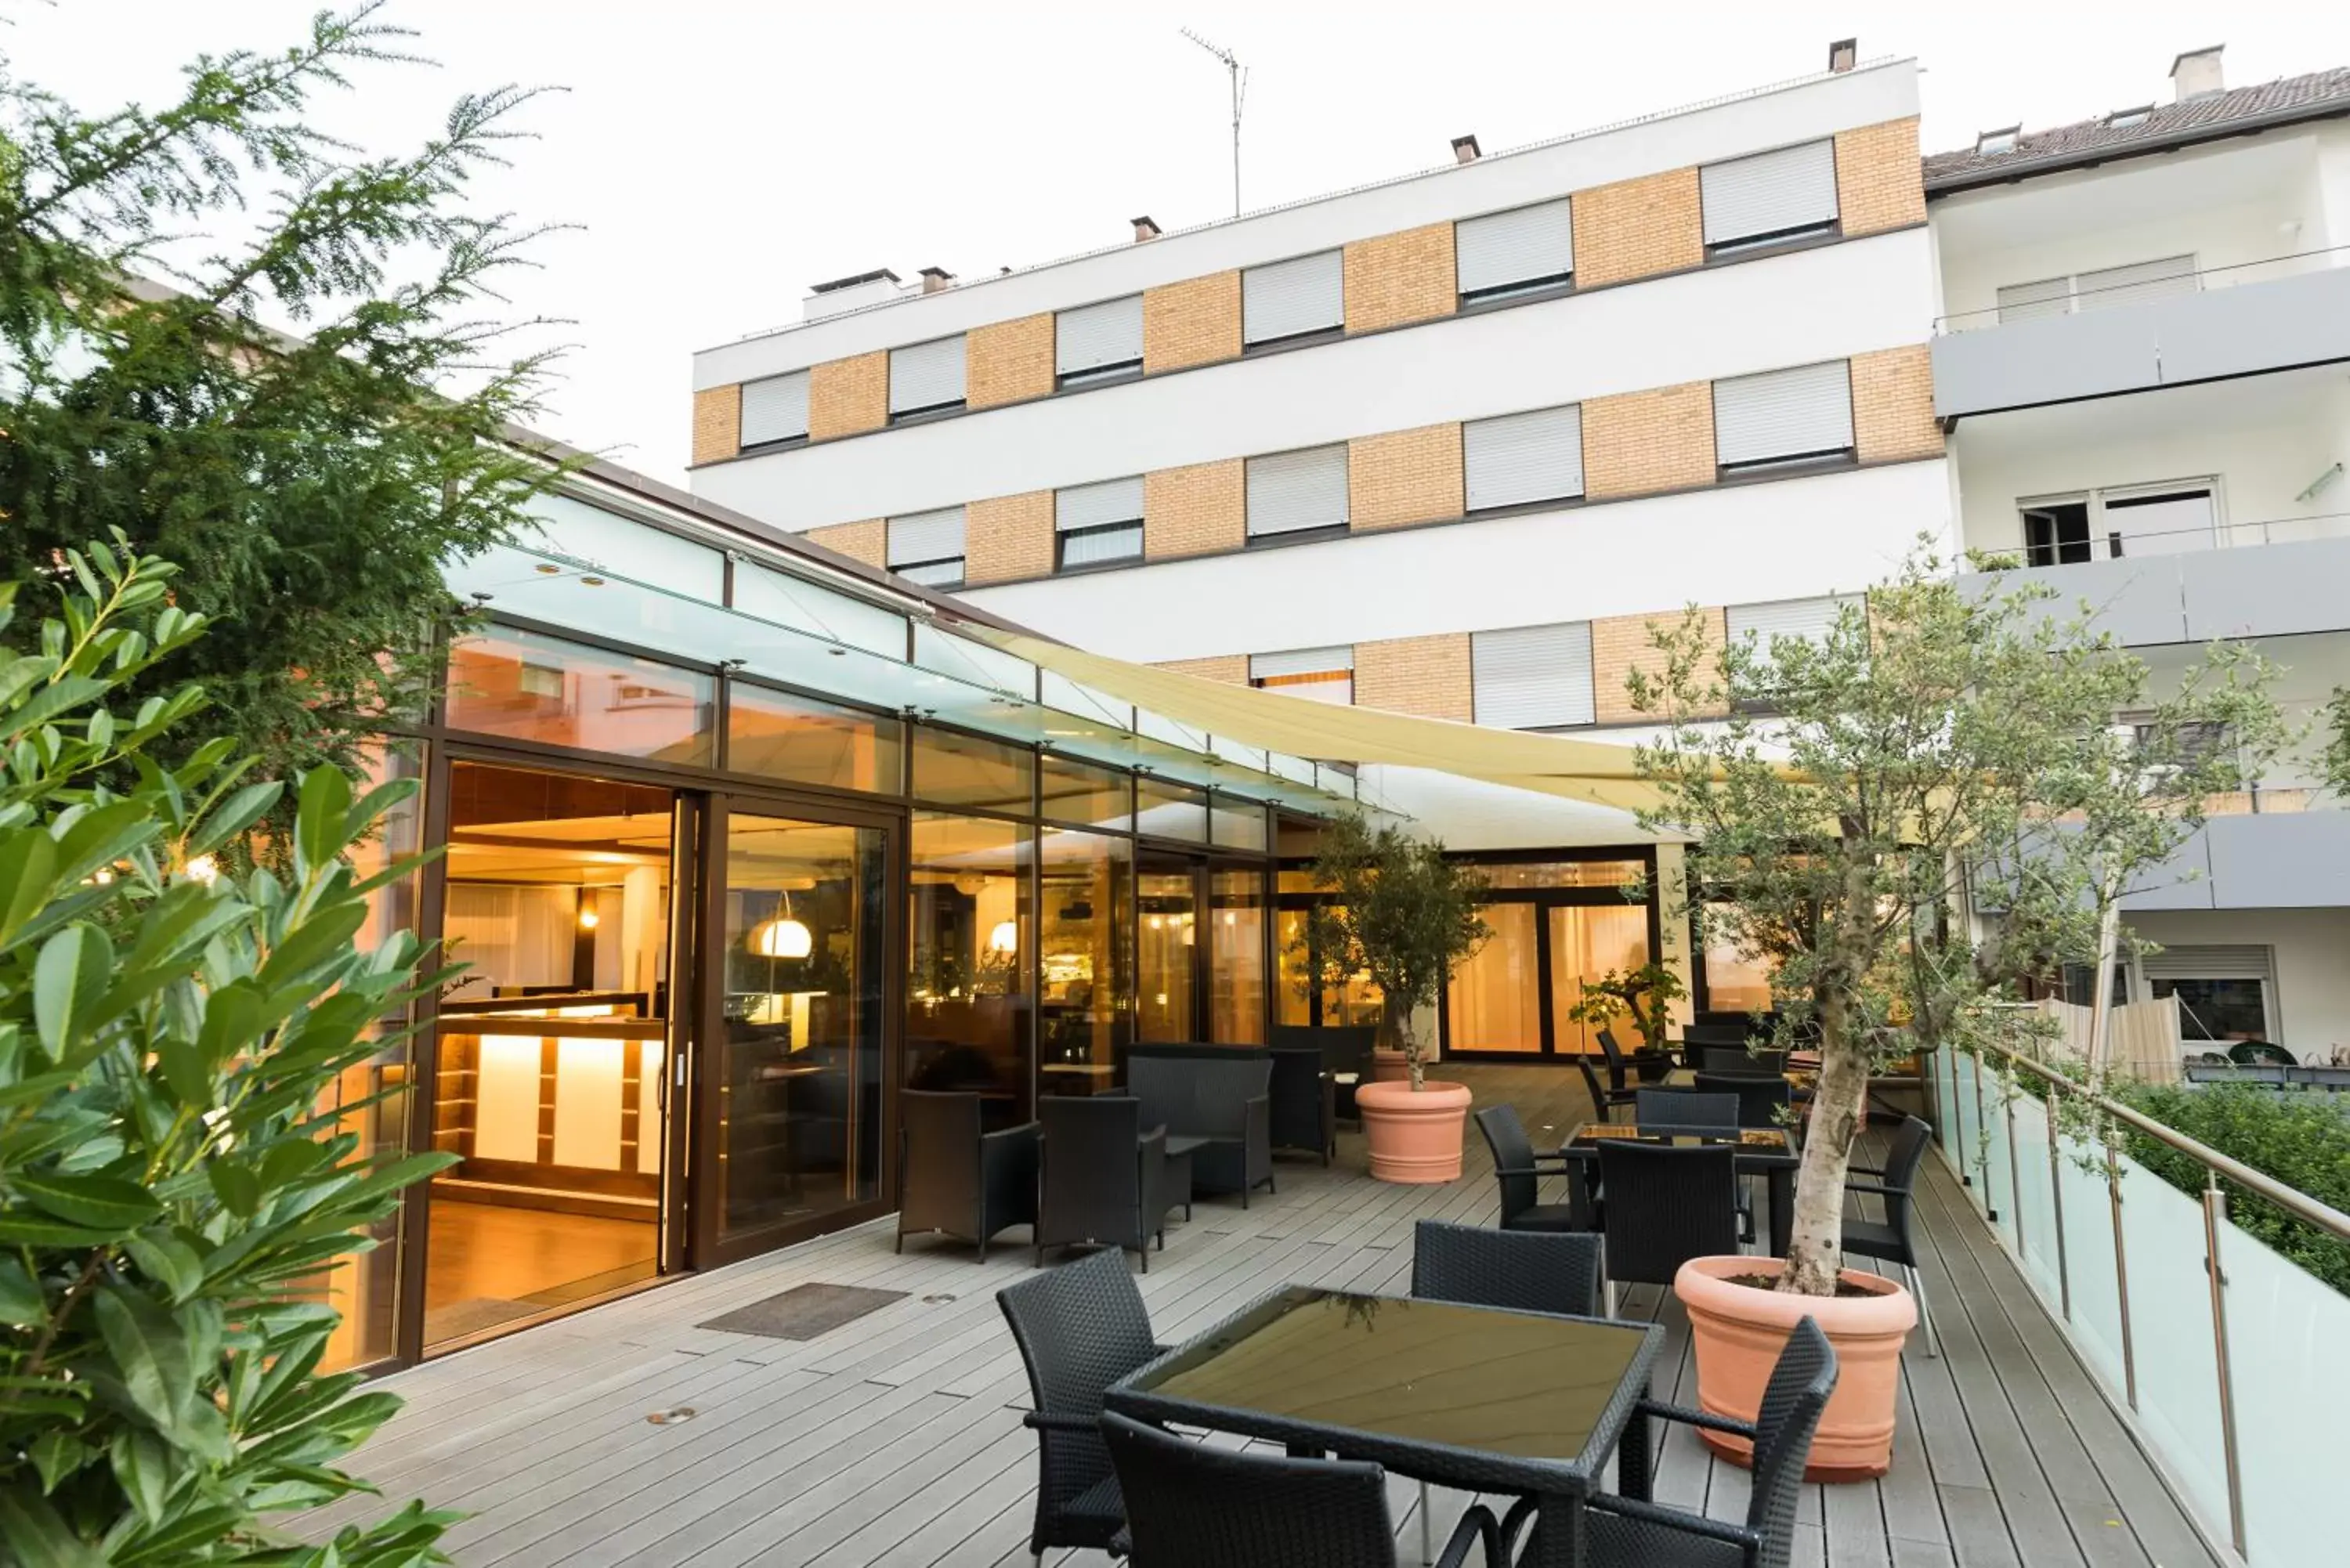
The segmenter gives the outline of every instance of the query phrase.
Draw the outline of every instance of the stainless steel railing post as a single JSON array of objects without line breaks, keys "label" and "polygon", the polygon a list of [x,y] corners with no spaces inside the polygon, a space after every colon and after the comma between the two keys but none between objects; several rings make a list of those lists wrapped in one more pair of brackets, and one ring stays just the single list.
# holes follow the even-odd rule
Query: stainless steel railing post
[{"label": "stainless steel railing post", "polygon": [[2003,1085],[2001,1096],[2002,1107],[2006,1127],[2011,1181],[2010,1199],[2014,1214],[2017,1256],[2022,1259],[2025,1251],[2024,1206],[2022,1200],[2019,1162],[2016,1145],[2012,1085]]},{"label": "stainless steel railing post", "polygon": [[2063,1316],[2068,1324],[2072,1320],[2060,1166],[2058,1104],[2054,1088],[2051,1085],[2046,1093],[2049,1165],[2056,1257]]},{"label": "stainless steel railing post", "polygon": [[2115,1253],[2122,1357],[2127,1403],[2134,1413],[2138,1406],[2129,1303],[2126,1257],[2122,1221],[2122,1203],[2117,1157],[2114,1146],[2115,1131],[2108,1126],[2105,1130],[2106,1173],[2108,1184],[2110,1220]]},{"label": "stainless steel railing post", "polygon": [[2232,1545],[2240,1557],[2247,1552],[2242,1491],[2225,1303],[2225,1278],[2220,1253],[2221,1231],[2225,1225],[2226,1198],[2219,1187],[2217,1173],[2207,1168],[2207,1183],[2202,1199],[2210,1305],[2214,1339],[2215,1364]]}]

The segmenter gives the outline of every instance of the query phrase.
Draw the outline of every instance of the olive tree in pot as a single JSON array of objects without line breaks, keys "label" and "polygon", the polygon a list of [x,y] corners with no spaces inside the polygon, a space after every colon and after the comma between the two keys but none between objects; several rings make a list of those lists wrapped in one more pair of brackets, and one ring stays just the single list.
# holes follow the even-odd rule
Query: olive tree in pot
[{"label": "olive tree in pot", "polygon": [[1448,859],[1440,843],[1413,837],[1394,824],[1373,828],[1360,815],[1347,815],[1326,826],[1313,871],[1317,884],[1334,897],[1310,915],[1301,946],[1325,978],[1367,973],[1382,995],[1381,1041],[1402,1052],[1407,1070],[1404,1080],[1364,1084],[1357,1092],[1375,1178],[1400,1183],[1454,1180],[1461,1173],[1462,1135],[1471,1092],[1462,1084],[1428,1081],[1416,1011],[1433,1005],[1455,966],[1475,952],[1491,933],[1478,911],[1485,879],[1473,868]]},{"label": "olive tree in pot", "polygon": [[1697,611],[1655,632],[1652,668],[1627,681],[1633,702],[1662,725],[1638,759],[1659,798],[1643,825],[1697,837],[1686,898],[1706,912],[1711,936],[1772,969],[1779,1048],[1816,1049],[1819,1066],[1803,1131],[1787,1256],[1693,1259],[1675,1282],[1691,1317],[1703,1407],[1752,1419],[1776,1352],[1801,1316],[1814,1316],[1838,1347],[1843,1375],[1812,1452],[1817,1479],[1880,1475],[1889,1462],[1899,1355],[1918,1306],[1894,1280],[1840,1266],[1848,1174],[1872,1070],[1917,1050],[2030,1043],[2022,1010],[1995,1007],[2022,970],[2094,956],[2099,903],[2164,858],[2199,825],[2206,796],[2241,785],[2282,738],[2262,664],[2241,649],[2219,648],[2172,689],[2082,615],[2068,618],[2047,587],[1969,585],[1920,545],[1895,578],[1845,604],[1824,633],[1723,646]]}]

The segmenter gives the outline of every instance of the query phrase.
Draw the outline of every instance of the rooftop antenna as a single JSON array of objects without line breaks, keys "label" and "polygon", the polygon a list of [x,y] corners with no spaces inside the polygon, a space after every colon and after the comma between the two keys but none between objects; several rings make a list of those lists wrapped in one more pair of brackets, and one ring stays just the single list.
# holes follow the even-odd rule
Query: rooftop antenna
[{"label": "rooftop antenna", "polygon": [[1241,183],[1241,128],[1247,80],[1246,70],[1232,50],[1215,45],[1191,28],[1180,28],[1181,36],[1207,52],[1225,67],[1231,82],[1232,148],[1233,213],[1236,218],[1242,212]]}]

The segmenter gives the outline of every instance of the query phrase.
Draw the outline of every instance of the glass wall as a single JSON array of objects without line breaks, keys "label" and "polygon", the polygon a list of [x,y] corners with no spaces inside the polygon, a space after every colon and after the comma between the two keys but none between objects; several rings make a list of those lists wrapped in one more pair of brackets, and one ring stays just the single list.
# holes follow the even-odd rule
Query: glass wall
[{"label": "glass wall", "polygon": [[[1329,896],[1314,879],[1311,871],[1286,866],[1277,873],[1278,905],[1275,922],[1275,1023],[1297,1026],[1378,1026],[1382,999],[1378,989],[1363,971],[1330,980],[1310,948],[1310,911],[1316,906],[1329,901]],[[1292,831],[1284,822],[1284,836]]]},{"label": "glass wall", "polygon": [[921,801],[1032,817],[1035,810],[1037,755],[1029,748],[917,724],[914,731],[912,751],[912,793]]},{"label": "glass wall", "polygon": [[[1510,1056],[1579,1054],[1599,1050],[1595,1029],[1569,1016],[1584,997],[1584,983],[1647,964],[1652,951],[1653,898],[1627,902],[1625,891],[1644,886],[1650,865],[1646,856],[1593,856],[1549,860],[1485,860],[1477,865],[1488,888],[1481,914],[1492,932],[1487,943],[1455,972],[1446,993],[1445,1047],[1448,1051]],[[1637,1046],[1637,1031],[1627,1019],[1612,1027],[1619,1044]]]},{"label": "glass wall", "polygon": [[1187,1042],[1200,1039],[1195,1023],[1197,882],[1195,859],[1182,854],[1146,850],[1138,855],[1139,961],[1138,987],[1139,1039],[1148,1042]]},{"label": "glass wall", "polygon": [[730,685],[727,708],[728,769],[783,783],[890,794],[902,791],[903,722],[775,691],[736,682]]},{"label": "glass wall", "polygon": [[1111,1085],[1120,1048],[1131,1035],[1133,845],[1124,837],[1048,826],[1043,830],[1040,934],[1039,1088],[1045,1094],[1092,1094]]},{"label": "glass wall", "polygon": [[1232,867],[1219,865],[1211,874],[1211,1039],[1217,1044],[1262,1044],[1265,1037],[1265,876],[1262,866]]},{"label": "glass wall", "polygon": [[710,675],[563,641],[525,629],[497,628],[461,639],[452,649],[444,711],[448,727],[511,739],[697,767],[713,766],[716,759],[716,680]]},{"label": "glass wall", "polygon": [[1541,1002],[1538,986],[1538,909],[1529,902],[1488,905],[1482,914],[1493,933],[1487,943],[1455,970],[1448,989],[1448,1050],[1534,1054],[1544,1047]]},{"label": "glass wall", "polygon": [[1033,921],[1030,905],[1035,828],[1000,820],[917,811],[911,819],[909,893],[910,958],[905,1030],[905,1084],[920,1090],[970,1090],[983,1096],[990,1126],[1014,1126],[1030,1114]]},{"label": "glass wall", "polygon": [[[1551,907],[1546,912],[1549,969],[1553,995],[1553,1043],[1555,1051],[1593,1054],[1600,1051],[1594,1026],[1571,1019],[1569,1012],[1582,1001],[1582,981],[1596,981],[1611,971],[1628,971],[1649,961],[1648,910],[1644,905]],[[1637,1026],[1627,1017],[1609,1026],[1619,1045],[1630,1050],[1640,1044]]]}]

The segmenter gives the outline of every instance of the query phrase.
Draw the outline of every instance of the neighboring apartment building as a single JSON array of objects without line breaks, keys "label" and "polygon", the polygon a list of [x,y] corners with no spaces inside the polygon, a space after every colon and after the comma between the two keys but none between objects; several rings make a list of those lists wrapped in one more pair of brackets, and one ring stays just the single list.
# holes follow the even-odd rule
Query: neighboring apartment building
[{"label": "neighboring apartment building", "polygon": [[[2052,130],[1987,130],[1973,148],[1928,157],[1924,180],[1944,302],[1933,350],[1935,393],[1965,545],[2024,561],[2065,596],[2101,606],[2104,622],[2159,670],[2185,669],[2211,638],[2246,638],[2274,664],[2288,714],[2307,722],[2350,674],[2350,70],[2335,69],[2230,91],[2216,47],[2178,57],[2168,102],[2139,104]],[[2226,802],[2170,876],[2153,877],[2126,901],[2128,923],[2166,950],[2129,967],[2124,999],[2178,994],[2189,1036],[2265,1038],[2321,1060],[2350,1039],[2350,817],[2321,792],[2323,735],[2314,732],[2251,794]]]},{"label": "neighboring apartment building", "polygon": [[[1335,701],[1521,730],[1619,730],[1634,723],[1623,677],[1648,651],[1649,619],[1700,604],[1721,636],[1814,625],[1890,566],[1921,529],[1947,533],[1951,489],[1928,381],[1935,275],[1918,157],[1918,69],[1906,59],[1856,66],[1847,44],[1819,76],[1496,155],[1462,138],[1449,166],[1172,234],[1138,219],[1131,244],[964,284],[933,269],[913,288],[873,272],[818,289],[802,323],[696,356],[694,492],[1097,652]],[[1519,1054],[1584,1048],[1574,981],[1679,946],[1618,889],[1653,854],[1627,821],[1517,795],[1505,804],[1431,774],[1366,767],[1363,792],[1413,815],[1458,849],[1496,855],[1495,940],[1464,971],[1443,1011],[1448,1050]],[[1700,1004],[1751,1006],[1755,981],[1718,954]]]}]

